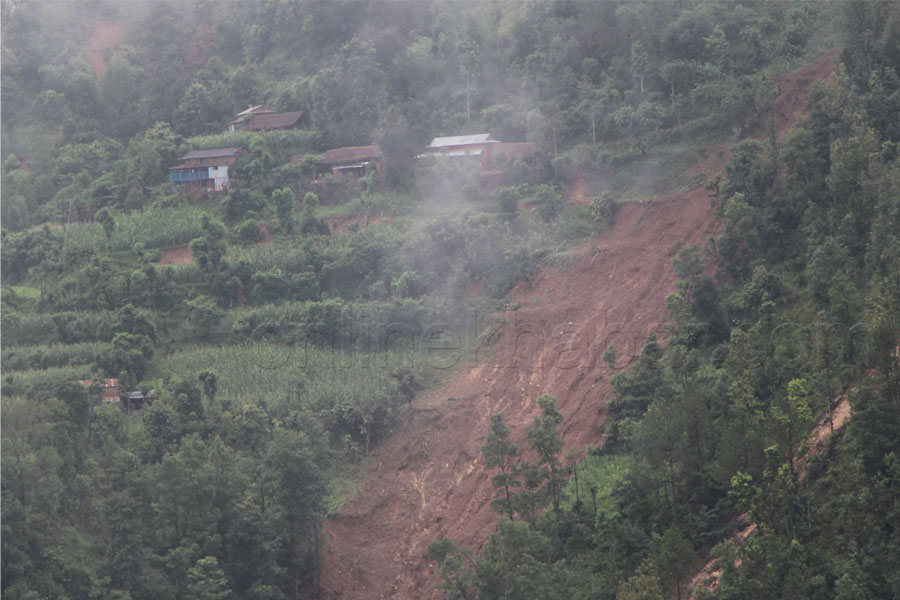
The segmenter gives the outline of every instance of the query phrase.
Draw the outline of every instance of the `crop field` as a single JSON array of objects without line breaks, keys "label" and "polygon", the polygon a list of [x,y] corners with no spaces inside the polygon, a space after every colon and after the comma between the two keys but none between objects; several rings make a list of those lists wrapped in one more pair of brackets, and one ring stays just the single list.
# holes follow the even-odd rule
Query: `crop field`
[{"label": "crop field", "polygon": [[322,409],[343,398],[384,398],[393,393],[392,374],[396,369],[407,368],[422,375],[428,375],[428,368],[410,352],[397,351],[379,352],[345,352],[319,349],[311,346],[248,342],[229,346],[197,346],[174,352],[159,360],[158,367],[160,372],[186,379],[194,379],[202,370],[214,370],[218,375],[218,394],[237,404],[257,401],[299,403],[305,406]]},{"label": "crop field", "polygon": [[37,345],[4,347],[2,354],[2,368],[3,372],[64,367],[72,365],[82,365],[92,362],[98,354],[113,347],[110,343],[100,342],[84,342],[72,344],[62,344],[58,343]]},{"label": "crop field", "polygon": [[137,243],[142,243],[147,248],[157,248],[185,244],[202,234],[200,219],[203,209],[193,205],[172,208],[147,210],[116,217],[114,230],[108,240],[101,224],[96,222],[70,225],[65,229],[66,245],[88,246],[116,251],[129,250]]}]

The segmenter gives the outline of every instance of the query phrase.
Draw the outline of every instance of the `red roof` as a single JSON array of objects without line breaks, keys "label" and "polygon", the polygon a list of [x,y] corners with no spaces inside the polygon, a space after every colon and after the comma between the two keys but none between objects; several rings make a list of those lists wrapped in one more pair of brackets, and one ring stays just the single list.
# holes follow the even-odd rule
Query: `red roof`
[{"label": "red roof", "polygon": [[[119,384],[118,380],[114,378],[100,379],[101,387],[105,389],[110,388],[118,388]],[[93,384],[93,380],[78,380],[84,387],[88,387]]]},{"label": "red roof", "polygon": [[354,163],[358,163],[381,158],[380,150],[375,146],[365,146],[363,147],[352,147],[338,148],[330,150],[321,155],[322,162],[332,166]]},{"label": "red roof", "polygon": [[498,143],[491,146],[492,157],[504,156],[509,159],[522,159],[533,158],[537,152],[536,144],[533,142],[526,142],[522,143]]},{"label": "red roof", "polygon": [[249,115],[246,121],[240,121],[246,123],[243,129],[251,131],[256,131],[287,128],[296,126],[305,113],[302,111],[278,113],[256,113]]}]

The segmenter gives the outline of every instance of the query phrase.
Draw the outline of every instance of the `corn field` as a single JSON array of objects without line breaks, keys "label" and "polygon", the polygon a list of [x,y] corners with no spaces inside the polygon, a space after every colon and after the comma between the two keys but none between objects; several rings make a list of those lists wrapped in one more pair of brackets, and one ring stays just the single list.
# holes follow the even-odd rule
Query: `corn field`
[{"label": "corn field", "polygon": [[253,139],[262,138],[270,148],[281,149],[290,149],[300,152],[314,153],[322,151],[322,136],[316,132],[296,130],[276,130],[267,132],[235,131],[193,137],[186,140],[186,145],[192,149],[206,149],[226,147],[240,147],[249,148]]},{"label": "corn field", "polygon": [[1,361],[3,372],[54,368],[92,363],[100,353],[112,348],[112,344],[103,342],[84,342],[72,344],[61,344],[57,343],[46,345],[14,346],[3,349]]},{"label": "corn field", "polygon": [[2,396],[9,396],[22,395],[26,390],[34,392],[55,384],[67,381],[76,382],[80,379],[89,378],[92,373],[91,364],[69,366],[36,370],[4,372],[2,387]]},{"label": "corn field", "polygon": [[67,245],[92,246],[116,251],[129,250],[137,243],[142,243],[147,248],[158,248],[186,244],[202,234],[200,219],[203,209],[189,205],[167,209],[157,209],[116,216],[114,230],[108,241],[102,226],[98,223],[73,224],[68,226],[65,235]]}]

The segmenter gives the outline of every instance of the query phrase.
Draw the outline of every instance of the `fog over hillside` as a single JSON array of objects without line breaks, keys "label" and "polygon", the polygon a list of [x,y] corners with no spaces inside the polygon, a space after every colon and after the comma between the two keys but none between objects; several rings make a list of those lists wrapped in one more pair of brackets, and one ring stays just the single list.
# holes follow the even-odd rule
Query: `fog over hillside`
[{"label": "fog over hillside", "polygon": [[591,599],[868,599],[900,597],[900,120],[900,6],[896,2],[722,1],[197,1],[0,0],[0,302],[2,595],[11,599]]}]

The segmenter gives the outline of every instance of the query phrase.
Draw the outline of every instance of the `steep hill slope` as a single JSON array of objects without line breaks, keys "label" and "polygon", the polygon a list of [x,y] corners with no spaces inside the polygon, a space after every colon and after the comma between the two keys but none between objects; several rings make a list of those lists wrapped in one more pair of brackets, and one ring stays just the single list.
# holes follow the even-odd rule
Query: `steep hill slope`
[{"label": "steep hill slope", "polygon": [[715,232],[714,213],[703,189],[645,204],[623,205],[613,230],[579,249],[566,269],[546,268],[529,284],[521,285],[512,294],[522,307],[503,315],[509,320],[492,356],[480,358],[477,365],[460,367],[447,383],[420,400],[404,429],[382,445],[372,462],[359,496],[328,522],[326,530],[330,540],[324,577],[327,598],[434,598],[438,575],[426,557],[428,543],[446,536],[478,548],[494,528],[496,515],[490,505],[492,494],[490,474],[482,468],[480,452],[492,413],[502,413],[518,441],[538,410],[534,399],[543,392],[555,394],[565,419],[560,429],[571,448],[602,442],[604,409],[609,396],[611,369],[599,358],[609,343],[617,344],[623,369],[650,333],[665,331],[667,315],[663,300],[677,282],[669,261],[683,245],[702,242]]},{"label": "steep hill slope", "polygon": [[[403,430],[387,440],[373,457],[359,495],[328,521],[325,530],[329,539],[323,581],[326,599],[440,598],[438,569],[426,557],[429,542],[446,537],[478,549],[494,529],[496,515],[491,505],[490,473],[482,469],[480,453],[492,414],[501,413],[521,447],[525,428],[539,412],[535,400],[542,392],[556,395],[564,420],[560,428],[569,448],[602,443],[606,405],[610,396],[609,378],[614,372],[600,359],[605,347],[614,342],[620,356],[616,369],[628,367],[651,332],[665,338],[669,318],[663,301],[677,281],[670,259],[685,245],[704,242],[718,230],[709,197],[701,187],[686,193],[659,198],[647,204],[623,204],[612,230],[578,249],[566,268],[544,268],[532,281],[519,285],[511,295],[520,308],[503,315],[507,320],[501,338],[488,354],[460,368],[440,387],[419,400]],[[834,49],[801,69],[778,78],[779,94],[774,107],[779,135],[791,127],[801,115],[808,87],[814,80],[831,76],[838,53]],[[697,172],[717,171],[728,154],[728,147],[716,147],[710,164],[696,165]]]}]

